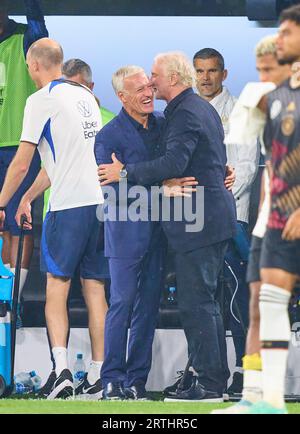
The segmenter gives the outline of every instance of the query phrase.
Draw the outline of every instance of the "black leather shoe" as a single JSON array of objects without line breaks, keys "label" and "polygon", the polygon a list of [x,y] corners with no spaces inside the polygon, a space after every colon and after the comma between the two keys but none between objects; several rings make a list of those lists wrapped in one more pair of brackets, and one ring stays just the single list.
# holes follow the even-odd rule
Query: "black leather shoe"
[{"label": "black leather shoe", "polygon": [[172,397],[165,398],[164,401],[167,402],[174,402],[178,401],[183,402],[198,402],[219,403],[223,402],[223,395],[217,392],[206,390],[199,382],[198,377],[194,376],[193,378],[192,385],[188,388],[184,390],[177,389],[176,395]]},{"label": "black leather shoe", "polygon": [[233,376],[233,380],[231,385],[228,389],[227,393],[229,394],[229,398],[231,395],[240,394],[241,394],[243,389],[243,374],[239,372],[234,372]]},{"label": "black leather shoe", "polygon": [[103,392],[102,399],[105,400],[122,400],[126,399],[126,397],[122,384],[119,382],[110,382],[104,387]]},{"label": "black leather shoe", "polygon": [[[184,371],[177,371],[178,376],[177,380],[174,384],[169,386],[164,389],[163,394],[167,397],[171,397],[176,396],[178,386],[180,385],[183,375]],[[193,379],[193,373],[189,370],[184,381],[183,385],[183,389],[187,389],[188,388],[192,385]]]}]

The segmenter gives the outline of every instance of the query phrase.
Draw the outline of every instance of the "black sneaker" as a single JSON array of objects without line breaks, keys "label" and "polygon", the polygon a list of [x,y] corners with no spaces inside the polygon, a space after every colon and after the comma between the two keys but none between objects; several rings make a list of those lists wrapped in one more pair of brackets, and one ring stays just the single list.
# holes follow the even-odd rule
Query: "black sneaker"
[{"label": "black sneaker", "polygon": [[[176,376],[177,380],[174,384],[169,386],[164,389],[163,394],[167,397],[169,397],[176,396],[177,390],[178,387],[181,382],[184,372],[185,371],[177,371],[178,376],[177,378]],[[189,370],[184,381],[183,386],[182,388],[185,389],[189,388],[192,384],[193,380],[193,373]]]},{"label": "black sneaker", "polygon": [[87,372],[83,379],[78,385],[75,390],[75,394],[77,399],[90,400],[100,400],[102,397],[103,390],[102,383],[100,377],[92,386],[88,381],[87,376]]},{"label": "black sneaker", "polygon": [[174,402],[178,401],[183,402],[200,402],[215,403],[219,403],[223,402],[223,395],[213,391],[206,390],[199,382],[198,378],[194,375],[192,385],[188,389],[182,390],[177,389],[176,396],[164,398],[164,402]]},{"label": "black sneaker", "polygon": [[132,400],[147,400],[147,395],[144,383],[140,382],[136,382],[131,386],[124,389],[125,394],[127,399]]},{"label": "black sneaker", "polygon": [[103,400],[125,400],[126,398],[122,384],[119,382],[110,382],[104,387],[102,397]]},{"label": "black sneaker", "polygon": [[41,399],[42,398],[47,398],[50,393],[55,382],[57,377],[56,376],[55,370],[52,370],[46,382],[42,388],[36,393],[36,397]]},{"label": "black sneaker", "polygon": [[68,399],[73,398],[74,394],[74,390],[73,379],[72,375],[69,369],[64,369],[61,373],[57,378],[53,385],[52,389],[47,397],[49,400],[61,398],[62,399]]},{"label": "black sneaker", "polygon": [[243,374],[239,372],[234,372],[233,376],[233,380],[231,385],[228,389],[227,392],[229,396],[229,398],[233,395],[241,394],[243,389]]}]

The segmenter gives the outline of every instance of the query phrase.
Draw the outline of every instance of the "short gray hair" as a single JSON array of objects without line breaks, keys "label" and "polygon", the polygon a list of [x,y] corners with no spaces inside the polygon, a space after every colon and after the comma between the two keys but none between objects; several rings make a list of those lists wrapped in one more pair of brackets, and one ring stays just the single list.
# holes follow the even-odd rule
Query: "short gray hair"
[{"label": "short gray hair", "polygon": [[63,75],[67,78],[70,78],[77,75],[81,75],[84,80],[87,84],[91,84],[93,80],[92,79],[92,71],[90,67],[87,63],[80,59],[69,59],[69,60],[65,62],[62,68]]},{"label": "short gray hair", "polygon": [[274,35],[270,35],[266,36],[259,41],[255,48],[255,53],[256,57],[259,57],[270,54],[275,56],[276,57],[277,57],[276,44],[277,34],[272,34]]},{"label": "short gray hair", "polygon": [[124,81],[126,78],[139,73],[145,73],[144,69],[138,66],[134,65],[129,65],[119,69],[113,74],[112,79],[112,85],[117,96],[119,92],[123,91],[124,87]]},{"label": "short gray hair", "polygon": [[155,63],[162,63],[165,68],[167,73],[169,76],[173,73],[177,73],[179,79],[179,83],[185,86],[190,87],[194,87],[196,80],[196,75],[194,67],[192,63],[188,57],[182,52],[169,52],[165,53],[161,53],[156,56],[154,60]]}]

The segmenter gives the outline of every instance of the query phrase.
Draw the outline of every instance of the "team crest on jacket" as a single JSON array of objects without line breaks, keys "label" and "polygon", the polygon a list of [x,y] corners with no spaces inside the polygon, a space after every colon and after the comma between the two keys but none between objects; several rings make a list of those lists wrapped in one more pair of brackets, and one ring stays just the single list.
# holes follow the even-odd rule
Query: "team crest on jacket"
[{"label": "team crest on jacket", "polygon": [[284,117],[282,121],[281,126],[282,133],[286,136],[291,136],[293,133],[295,129],[295,121],[293,117],[294,116],[288,115]]}]

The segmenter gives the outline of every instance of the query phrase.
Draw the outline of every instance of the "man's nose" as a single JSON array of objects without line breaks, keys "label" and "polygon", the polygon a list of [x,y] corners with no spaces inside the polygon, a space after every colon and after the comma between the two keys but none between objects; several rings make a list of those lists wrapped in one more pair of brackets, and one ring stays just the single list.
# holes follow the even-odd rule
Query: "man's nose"
[{"label": "man's nose", "polygon": [[204,80],[209,80],[210,79],[210,75],[209,71],[205,71],[203,75]]},{"label": "man's nose", "polygon": [[266,73],[260,73],[260,81],[263,82],[268,82],[269,80],[268,74]]}]

